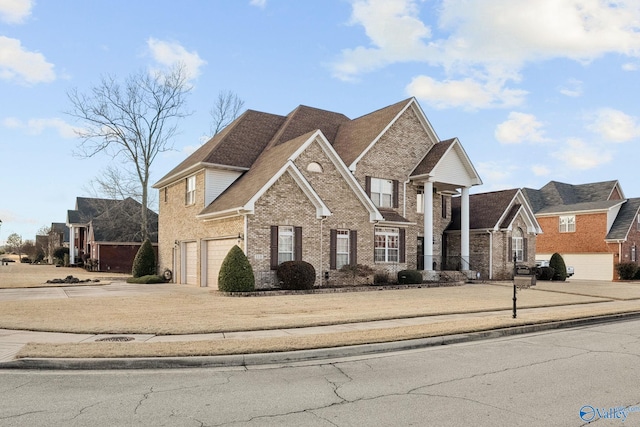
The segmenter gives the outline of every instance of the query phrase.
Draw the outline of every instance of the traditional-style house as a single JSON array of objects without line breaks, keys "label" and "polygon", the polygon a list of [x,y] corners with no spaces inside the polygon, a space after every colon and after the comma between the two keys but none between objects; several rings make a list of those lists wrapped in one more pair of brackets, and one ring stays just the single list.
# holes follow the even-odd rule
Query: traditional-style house
[{"label": "traditional-style house", "polygon": [[548,260],[555,251],[562,255],[566,265],[574,268],[573,279],[592,280],[616,280],[615,265],[626,256],[630,257],[638,239],[636,232],[632,230],[632,223],[637,220],[637,203],[634,199],[626,200],[617,180],[603,182],[575,185],[551,181],[539,190],[524,189],[525,194],[544,233],[537,238],[537,260]]},{"label": "traditional-style house", "polygon": [[[474,194],[469,198],[470,234],[470,262],[482,279],[497,280],[508,280],[512,278],[514,270],[514,255],[516,264],[520,265],[533,266],[535,262],[536,246],[536,238],[542,231],[529,204],[519,188],[500,191]],[[455,196],[452,200],[452,221],[445,233],[446,240],[445,251],[448,262],[458,262],[460,242],[461,199]]]},{"label": "traditional-style house", "polygon": [[219,268],[229,249],[237,244],[244,250],[253,268],[258,288],[275,285],[274,269],[285,260],[305,260],[314,266],[318,277],[317,284],[330,283],[340,275],[335,273],[345,264],[362,264],[392,273],[404,269],[425,269],[425,278],[435,278],[442,267],[443,232],[451,220],[451,195],[461,194],[461,217],[460,270],[473,270],[469,262],[469,188],[482,183],[458,139],[440,140],[415,99],[411,98],[352,120],[343,114],[302,106],[283,116],[249,110],[153,185],[160,191],[159,268],[170,270],[176,282],[216,288]]},{"label": "traditional-style house", "polygon": [[[74,264],[80,260],[98,271],[106,271],[130,273],[135,256],[143,240],[143,233],[141,219],[141,204],[131,198],[120,200],[77,197],[76,202],[76,209],[67,211],[67,224],[74,244],[69,246],[69,255],[70,263]],[[157,249],[158,214],[148,209],[149,228],[146,235]]]}]

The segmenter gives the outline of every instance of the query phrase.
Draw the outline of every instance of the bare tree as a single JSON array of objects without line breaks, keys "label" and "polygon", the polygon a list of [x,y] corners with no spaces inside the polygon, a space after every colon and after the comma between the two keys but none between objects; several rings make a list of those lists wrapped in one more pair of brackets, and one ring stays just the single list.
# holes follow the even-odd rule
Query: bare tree
[{"label": "bare tree", "polygon": [[16,233],[12,233],[7,237],[5,247],[9,253],[13,253],[17,252],[20,258],[22,254],[22,237]]},{"label": "bare tree", "polygon": [[148,220],[150,168],[157,155],[173,148],[171,140],[176,133],[178,121],[189,114],[185,111],[187,94],[191,89],[187,82],[187,75],[184,65],[179,65],[166,72],[157,72],[153,75],[143,72],[132,74],[122,83],[112,76],[104,76],[98,85],[92,87],[88,93],[79,93],[77,89],[72,90],[67,94],[72,107],[68,114],[81,122],[82,128],[76,132],[81,139],[79,156],[87,158],[103,152],[115,159],[124,160],[138,179],[140,193],[142,234],[145,239],[149,228]]},{"label": "bare tree", "polygon": [[244,101],[239,98],[233,91],[220,91],[217,99],[210,112],[212,118],[212,122],[210,128],[211,137],[213,137],[238,117],[244,105]]}]

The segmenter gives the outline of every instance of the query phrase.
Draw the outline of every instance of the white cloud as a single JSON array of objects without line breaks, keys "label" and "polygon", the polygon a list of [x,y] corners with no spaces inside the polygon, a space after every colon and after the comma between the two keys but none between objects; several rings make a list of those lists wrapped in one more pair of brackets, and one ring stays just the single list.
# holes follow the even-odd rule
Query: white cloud
[{"label": "white cloud", "polygon": [[29,119],[29,120],[25,122],[19,119],[12,117],[2,119],[2,126],[11,129],[15,129],[22,130],[29,135],[40,135],[49,129],[52,129],[56,131],[60,137],[67,138],[73,138],[77,136],[76,132],[77,128],[58,118]]},{"label": "white cloud", "polygon": [[508,117],[508,120],[496,126],[495,135],[496,139],[501,143],[506,144],[517,144],[525,142],[543,142],[547,141],[543,134],[543,125],[534,115],[517,112],[511,112]]},{"label": "white cloud", "polygon": [[537,176],[549,176],[551,173],[551,171],[547,166],[543,165],[534,165],[531,167],[531,171]]},{"label": "white cloud", "polygon": [[509,162],[491,161],[475,163],[478,173],[482,178],[484,184],[482,185],[481,192],[491,191],[495,191],[504,189],[513,188],[514,176],[518,169],[513,163]]},{"label": "white cloud", "polygon": [[559,89],[560,93],[566,96],[573,97],[577,97],[581,96],[583,92],[582,87],[582,81],[575,79],[569,79],[565,85]]},{"label": "white cloud", "polygon": [[18,83],[30,85],[35,83],[50,82],[56,79],[56,75],[53,69],[54,65],[48,62],[42,54],[25,50],[21,44],[20,40],[9,38],[4,36],[0,36],[0,79],[11,81],[17,81]]},{"label": "white cloud", "polygon": [[626,114],[621,111],[609,108],[604,108],[597,111],[593,118],[593,122],[586,127],[591,131],[602,137],[605,141],[612,142],[625,142],[640,137],[640,127],[635,118]]},{"label": "white cloud", "polygon": [[612,158],[610,151],[593,144],[588,144],[581,140],[576,138],[571,138],[566,143],[566,145],[556,152],[552,153],[554,157],[562,162],[562,164],[572,169],[583,170],[589,170],[610,162]]},{"label": "white cloud", "polygon": [[266,6],[267,0],[251,0],[250,3],[250,5],[258,7],[262,9],[264,9]]},{"label": "white cloud", "polygon": [[200,68],[207,63],[198,55],[196,51],[189,52],[180,44],[176,42],[171,42],[163,41],[153,38],[148,38],[147,44],[155,61],[161,65],[166,67],[170,67],[178,63],[183,64],[186,68],[188,79],[195,79],[201,74]]},{"label": "white cloud", "polygon": [[10,24],[21,24],[31,13],[31,9],[33,5],[33,0],[0,0],[0,21]]},{"label": "white cloud", "polygon": [[[446,77],[440,86],[448,86],[452,81],[465,82],[472,78],[478,86],[494,85],[493,94],[510,93],[514,90],[505,88],[508,82],[519,82],[522,68],[527,64],[557,58],[565,58],[585,63],[609,53],[615,53],[633,58],[640,57],[640,32],[637,24],[640,20],[640,3],[635,0],[604,1],[596,0],[442,0],[437,4],[415,0],[352,0],[351,24],[363,26],[370,42],[370,46],[358,46],[343,50],[339,59],[333,65],[334,76],[344,80],[354,80],[360,75],[396,62],[421,62],[444,70]],[[433,28],[423,22],[420,15],[421,7],[438,16],[437,27]],[[571,86],[563,90],[566,96],[577,96],[582,92],[579,87]],[[496,102],[490,97],[486,97],[487,102],[483,107],[514,105],[506,102]],[[470,96],[471,108],[478,108],[476,96]],[[519,99],[525,94],[519,93],[514,97]]]}]

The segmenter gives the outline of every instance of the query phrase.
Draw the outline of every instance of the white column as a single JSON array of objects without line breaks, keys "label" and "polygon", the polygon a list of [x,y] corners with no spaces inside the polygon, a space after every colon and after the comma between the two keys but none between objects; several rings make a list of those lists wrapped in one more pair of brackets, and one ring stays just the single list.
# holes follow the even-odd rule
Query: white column
[{"label": "white column", "polygon": [[467,187],[463,187],[461,197],[461,257],[463,262],[462,269],[465,270],[470,270],[469,263],[470,259],[469,255],[470,251],[469,246],[469,190]]},{"label": "white column", "polygon": [[75,232],[73,225],[69,225],[69,263],[74,265],[75,261]]},{"label": "white column", "polygon": [[433,271],[433,183],[425,181],[424,184],[423,203],[424,221],[424,242],[423,246],[424,254],[424,271]]}]

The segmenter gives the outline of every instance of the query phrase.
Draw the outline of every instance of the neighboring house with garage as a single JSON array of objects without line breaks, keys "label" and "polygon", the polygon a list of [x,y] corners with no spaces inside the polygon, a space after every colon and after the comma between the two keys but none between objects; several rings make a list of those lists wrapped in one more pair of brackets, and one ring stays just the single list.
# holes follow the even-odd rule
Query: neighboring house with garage
[{"label": "neighboring house with garage", "polygon": [[[81,261],[95,270],[130,273],[132,268],[134,258],[143,241],[143,236],[141,218],[141,204],[130,197],[122,200],[77,197],[75,209],[67,211],[67,225],[73,244],[69,244],[69,260],[71,264],[76,264]],[[147,235],[157,251],[158,225],[158,214],[148,209],[149,227],[147,231]]]},{"label": "neighboring house with garage", "polygon": [[[638,246],[640,246],[640,198],[632,198],[627,200],[621,207],[605,239],[611,253],[613,253],[614,260],[614,264],[626,262],[632,262],[639,264]],[[614,278],[617,278],[617,272],[614,271]]]},{"label": "neighboring house with garage", "polygon": [[[510,280],[513,276],[515,255],[517,265],[533,266],[536,258],[536,239],[542,230],[521,189],[511,189],[499,191],[474,194],[470,196],[470,261],[482,279],[495,280]],[[461,209],[460,198],[455,196],[452,200],[452,221],[446,231],[446,258],[455,262],[459,255]]]},{"label": "neighboring house with garage", "polygon": [[637,230],[632,230],[631,222],[637,221],[637,201],[633,199],[627,200],[617,180],[603,182],[575,185],[552,181],[539,190],[524,189],[525,194],[544,233],[537,237],[537,249],[536,260],[549,260],[552,254],[556,252],[561,254],[567,266],[574,267],[573,279],[588,280],[616,280],[615,267],[621,258],[630,257],[636,242],[640,242],[637,238]]},{"label": "neighboring house with garage", "polygon": [[276,285],[274,272],[279,263],[289,260],[302,260],[313,264],[317,275],[316,285],[334,283],[340,276],[338,270],[345,264],[363,264],[392,274],[403,269],[425,269],[424,277],[436,278],[443,265],[443,235],[451,219],[451,195],[461,194],[460,270],[473,270],[469,262],[469,189],[482,182],[458,139],[440,140],[415,99],[411,98],[351,120],[343,114],[300,105],[286,116],[248,110],[153,185],[159,190],[159,266],[171,271],[175,282],[216,288],[219,268],[229,249],[237,244],[243,249],[253,267],[257,288]]}]

